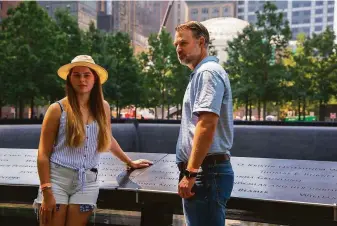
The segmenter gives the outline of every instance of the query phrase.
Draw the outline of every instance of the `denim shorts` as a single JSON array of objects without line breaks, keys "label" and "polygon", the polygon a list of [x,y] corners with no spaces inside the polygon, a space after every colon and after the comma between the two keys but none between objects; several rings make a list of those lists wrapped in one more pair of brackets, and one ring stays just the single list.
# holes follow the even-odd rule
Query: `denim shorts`
[{"label": "denim shorts", "polygon": [[[57,205],[56,210],[58,209],[60,204],[79,204],[82,212],[96,209],[96,204],[99,192],[99,182],[97,177],[99,173],[90,171],[89,169],[85,171],[85,179],[84,184],[80,183],[79,178],[78,171],[70,168],[64,167],[55,163],[50,162],[50,179],[52,186],[52,191]],[[42,203],[43,198],[43,194],[39,188],[37,197],[34,201],[34,206],[36,209],[38,205]]]}]

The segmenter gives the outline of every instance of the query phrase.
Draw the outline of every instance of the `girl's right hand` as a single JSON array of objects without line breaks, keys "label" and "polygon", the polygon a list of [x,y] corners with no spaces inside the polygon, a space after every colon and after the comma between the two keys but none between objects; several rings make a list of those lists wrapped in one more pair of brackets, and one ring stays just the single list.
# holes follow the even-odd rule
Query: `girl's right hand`
[{"label": "girl's right hand", "polygon": [[40,220],[43,225],[51,222],[52,218],[53,215],[56,210],[56,202],[53,194],[52,193],[51,189],[45,189],[47,190],[43,191],[43,200],[40,209]]}]

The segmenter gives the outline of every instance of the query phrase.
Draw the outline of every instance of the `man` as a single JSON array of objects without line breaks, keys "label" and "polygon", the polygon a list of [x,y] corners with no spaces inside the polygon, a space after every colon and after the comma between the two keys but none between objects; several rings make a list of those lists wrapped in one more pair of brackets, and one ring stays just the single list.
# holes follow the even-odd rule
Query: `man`
[{"label": "man", "polygon": [[183,199],[183,208],[187,226],[225,226],[225,206],[231,194],[234,181],[234,173],[230,161],[230,151],[233,141],[233,124],[232,101],[231,89],[228,77],[224,69],[218,63],[218,59],[212,56],[208,56],[209,34],[206,28],[199,22],[191,21],[180,25],[176,29],[176,34],[174,43],[179,60],[183,64],[187,66],[193,71],[190,76],[190,80],[184,95],[180,133],[177,144],[176,155],[176,159],[180,173],[180,181],[178,187],[178,193]]}]

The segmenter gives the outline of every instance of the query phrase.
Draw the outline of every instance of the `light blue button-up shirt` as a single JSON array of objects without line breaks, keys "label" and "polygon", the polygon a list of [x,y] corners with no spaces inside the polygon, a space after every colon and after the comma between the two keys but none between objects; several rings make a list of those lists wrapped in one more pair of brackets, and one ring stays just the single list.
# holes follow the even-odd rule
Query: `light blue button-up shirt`
[{"label": "light blue button-up shirt", "polygon": [[230,150],[233,143],[233,113],[231,88],[228,76],[224,69],[218,62],[219,61],[216,57],[208,56],[201,61],[190,75],[190,80],[185,92],[183,100],[181,125],[178,140],[176,147],[176,159],[177,163],[182,162],[187,162],[191,154],[196,125],[198,121],[199,112],[212,112],[218,115],[219,118],[212,144],[208,154],[226,153],[230,155]]}]

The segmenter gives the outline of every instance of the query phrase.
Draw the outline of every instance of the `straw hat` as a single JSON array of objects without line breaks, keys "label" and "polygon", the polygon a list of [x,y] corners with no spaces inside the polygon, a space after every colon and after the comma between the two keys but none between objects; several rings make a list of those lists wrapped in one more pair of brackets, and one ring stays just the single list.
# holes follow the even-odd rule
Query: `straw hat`
[{"label": "straw hat", "polygon": [[70,70],[74,67],[79,66],[84,66],[88,67],[92,69],[96,72],[100,79],[101,84],[102,84],[107,81],[108,76],[108,72],[102,67],[96,64],[95,63],[91,56],[85,55],[78,55],[72,60],[70,64],[67,64],[60,67],[57,72],[60,77],[65,80],[66,80]]}]

